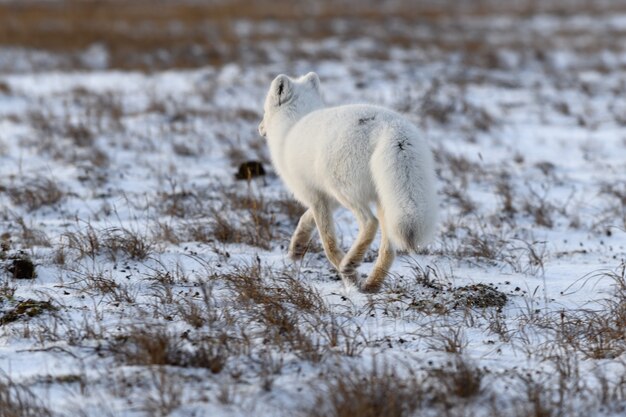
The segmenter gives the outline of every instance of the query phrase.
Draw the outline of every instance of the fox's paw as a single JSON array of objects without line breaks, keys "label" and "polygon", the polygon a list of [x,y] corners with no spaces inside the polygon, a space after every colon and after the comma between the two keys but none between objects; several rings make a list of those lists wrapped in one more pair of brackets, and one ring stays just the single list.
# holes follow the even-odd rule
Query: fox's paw
[{"label": "fox's paw", "polygon": [[288,253],[288,256],[291,260],[296,261],[301,260],[304,256],[306,252],[307,251],[291,251],[291,249]]},{"label": "fox's paw", "polygon": [[351,275],[347,275],[342,273],[340,273],[341,278],[345,285],[348,286],[358,287],[357,275],[355,274]]},{"label": "fox's paw", "polygon": [[366,282],[361,286],[360,291],[363,293],[370,294],[374,294],[380,292],[381,287],[381,283],[371,283],[369,284]]},{"label": "fox's paw", "polygon": [[339,266],[339,271],[342,278],[345,283],[357,286],[358,278],[358,274],[357,267],[359,266],[351,262],[341,262]]}]

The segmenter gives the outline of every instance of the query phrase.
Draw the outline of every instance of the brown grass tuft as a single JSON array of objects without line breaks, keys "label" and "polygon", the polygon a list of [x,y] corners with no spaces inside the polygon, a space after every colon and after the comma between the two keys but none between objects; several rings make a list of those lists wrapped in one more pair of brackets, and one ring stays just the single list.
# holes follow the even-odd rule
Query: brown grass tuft
[{"label": "brown grass tuft", "polygon": [[191,339],[185,334],[180,334],[167,330],[164,326],[155,325],[148,328],[142,327],[131,327],[112,341],[108,348],[121,362],[131,365],[168,365],[172,366],[202,368],[207,369],[213,373],[218,373],[223,370],[231,354],[231,345],[226,335],[206,336]]},{"label": "brown grass tuft", "polygon": [[411,416],[418,408],[422,402],[423,389],[421,384],[414,375],[410,374],[406,377],[399,376],[389,365],[380,365],[374,360],[372,367],[369,371],[354,367],[337,370],[329,377],[321,388],[315,406],[303,412],[303,417],[398,417]]},{"label": "brown grass tuft", "polygon": [[326,352],[337,352],[351,356],[359,352],[362,337],[359,330],[343,329],[341,319],[330,312],[319,293],[296,278],[287,271],[277,274],[257,263],[247,267],[240,267],[232,273],[222,277],[232,292],[240,307],[245,311],[253,322],[262,325],[264,343],[271,344],[284,351],[291,351],[302,358],[314,362],[320,361]]},{"label": "brown grass tuft", "polygon": [[97,256],[103,254],[113,261],[117,261],[119,257],[136,260],[144,260],[151,254],[155,247],[155,243],[152,237],[145,233],[136,231],[122,227],[114,227],[108,228],[98,231],[88,224],[84,229],[73,232],[66,232],[63,236],[66,241],[65,248],[73,250],[75,252],[78,259],[88,257],[93,259]]},{"label": "brown grass tuft", "polygon": [[50,409],[43,405],[36,395],[25,385],[14,382],[3,374],[0,377],[0,417],[52,417],[53,415]]},{"label": "brown grass tuft", "polygon": [[603,301],[601,309],[571,310],[563,310],[557,317],[553,317],[543,325],[556,331],[556,339],[582,353],[586,356],[593,359],[610,359],[618,357],[626,352],[626,308],[626,264],[622,263],[616,272],[607,272],[599,276],[613,280],[614,284],[614,292],[613,296]]},{"label": "brown grass tuft", "polygon": [[469,362],[469,360],[461,355],[456,355],[453,363],[445,367],[432,369],[428,371],[428,379],[432,386],[436,387],[433,400],[438,403],[445,404],[452,407],[457,401],[457,399],[467,399],[479,395],[482,389],[482,384],[483,372],[474,365]]},{"label": "brown grass tuft", "polygon": [[52,206],[59,202],[65,195],[56,182],[48,178],[41,177],[38,177],[27,180],[24,184],[12,186],[7,189],[8,194],[14,204],[26,207],[30,212],[46,206]]}]

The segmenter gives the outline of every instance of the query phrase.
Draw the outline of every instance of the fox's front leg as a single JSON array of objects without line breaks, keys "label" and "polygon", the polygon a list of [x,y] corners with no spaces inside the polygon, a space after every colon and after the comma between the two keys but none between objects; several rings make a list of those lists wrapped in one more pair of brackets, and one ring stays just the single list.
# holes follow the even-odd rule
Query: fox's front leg
[{"label": "fox's front leg", "polygon": [[301,217],[290,242],[288,255],[294,260],[302,258],[308,249],[312,233],[315,227],[315,220],[312,209],[308,209]]}]

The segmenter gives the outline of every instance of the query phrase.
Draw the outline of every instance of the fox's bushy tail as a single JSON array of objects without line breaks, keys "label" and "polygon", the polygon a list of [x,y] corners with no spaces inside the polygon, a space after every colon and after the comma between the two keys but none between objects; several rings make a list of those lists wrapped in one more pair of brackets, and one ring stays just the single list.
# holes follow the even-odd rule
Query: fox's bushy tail
[{"label": "fox's bushy tail", "polygon": [[385,137],[378,142],[370,160],[370,166],[379,201],[384,213],[382,221],[392,243],[395,248],[415,252],[432,238],[436,229],[438,215],[438,202],[436,190],[436,181],[432,154],[426,143],[417,137],[418,133],[414,127],[400,131],[386,132]]}]

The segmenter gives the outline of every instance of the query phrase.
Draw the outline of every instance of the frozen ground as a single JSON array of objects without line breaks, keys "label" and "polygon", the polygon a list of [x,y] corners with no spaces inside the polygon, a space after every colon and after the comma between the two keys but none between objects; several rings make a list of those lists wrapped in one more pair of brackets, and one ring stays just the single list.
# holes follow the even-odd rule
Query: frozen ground
[{"label": "frozen ground", "polygon": [[[616,46],[626,35],[626,15],[544,16],[474,18],[463,21],[463,32],[450,21],[449,42],[471,32],[493,47],[470,50],[450,49],[426,27],[397,26],[424,41],[383,50],[384,40],[352,41],[333,36],[297,46],[310,52],[283,64],[293,44],[263,43],[275,62],[146,73],[108,70],[19,72],[11,70],[0,76],[0,217],[2,280],[0,291],[0,416],[29,415],[316,416],[387,415],[618,416],[626,411],[626,52]],[[285,249],[301,210],[272,171],[265,144],[256,131],[268,82],[281,71],[296,76],[312,70],[319,73],[327,103],[370,102],[393,107],[421,126],[437,158],[442,218],[436,241],[417,256],[400,255],[380,294],[346,293],[316,242],[301,263],[288,260]],[[335,217],[342,247],[347,248],[357,232],[350,213],[338,210]],[[261,160],[268,174],[248,181],[235,179],[240,163]],[[360,271],[367,273],[375,257],[376,240]],[[33,260],[36,278],[18,279],[31,274],[19,259]],[[610,31],[613,40],[597,40]],[[542,49],[543,39],[556,45]]]}]

